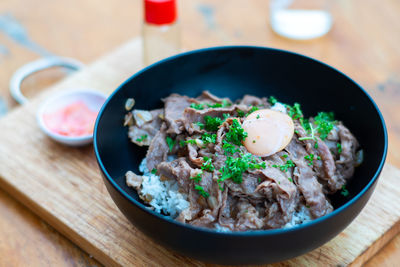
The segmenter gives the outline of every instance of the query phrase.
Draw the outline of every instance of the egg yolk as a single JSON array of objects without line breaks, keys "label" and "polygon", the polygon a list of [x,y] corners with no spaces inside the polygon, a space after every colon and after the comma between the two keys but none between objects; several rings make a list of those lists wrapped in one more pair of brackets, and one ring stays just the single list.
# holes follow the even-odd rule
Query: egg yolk
[{"label": "egg yolk", "polygon": [[280,151],[286,147],[292,139],[294,132],[294,127],[293,120],[288,115],[281,112],[269,109],[262,109],[264,110],[259,110],[252,113],[244,120],[242,127],[248,134],[248,135],[244,142],[244,145],[249,152],[258,156],[268,156]]}]

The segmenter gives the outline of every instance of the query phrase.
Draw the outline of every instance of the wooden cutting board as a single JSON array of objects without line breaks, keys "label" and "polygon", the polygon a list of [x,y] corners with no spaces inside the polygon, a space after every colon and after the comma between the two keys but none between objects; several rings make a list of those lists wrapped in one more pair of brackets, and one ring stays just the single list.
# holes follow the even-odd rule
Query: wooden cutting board
[{"label": "wooden cutting board", "polygon": [[[39,105],[45,98],[53,93],[75,87],[88,87],[108,93],[112,92],[118,85],[140,68],[141,56],[140,40],[135,39],[41,94],[27,105],[17,108],[0,121],[0,186],[36,213],[47,222],[105,265],[114,266],[144,265],[149,266],[205,265],[204,263],[178,255],[152,241],[130,224],[113,203],[103,183],[97,166],[92,146],[81,148],[66,147],[52,141],[41,132],[36,124],[35,115]],[[276,266],[345,265],[351,264],[359,267],[400,231],[400,207],[397,202],[400,195],[400,170],[388,164],[386,164],[375,192],[368,204],[352,224],[342,233],[325,245],[307,254],[276,265]]]}]

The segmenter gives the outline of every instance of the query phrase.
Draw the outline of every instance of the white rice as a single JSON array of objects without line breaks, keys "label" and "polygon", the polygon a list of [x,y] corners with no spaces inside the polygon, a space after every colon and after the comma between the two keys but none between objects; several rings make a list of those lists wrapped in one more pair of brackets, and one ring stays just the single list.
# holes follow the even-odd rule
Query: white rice
[{"label": "white rice", "polygon": [[[173,218],[179,215],[181,212],[189,207],[189,203],[187,200],[187,195],[179,192],[179,186],[176,180],[169,180],[161,181],[160,176],[153,174],[148,170],[146,162],[146,158],[144,158],[139,167],[139,171],[143,173],[143,179],[141,187],[140,194],[151,200],[148,204],[152,206],[156,212],[161,213],[161,211],[165,214],[167,214]],[[174,160],[172,158],[167,160]]]},{"label": "white rice", "polygon": [[312,218],[309,209],[304,206],[302,206],[302,208],[294,213],[293,214],[291,221],[289,221],[285,226],[284,224],[283,228],[290,228],[300,224],[308,222],[312,220]]},{"label": "white rice", "polygon": [[286,106],[283,104],[279,102],[276,102],[271,108],[272,110],[279,111],[286,114],[287,112]]}]

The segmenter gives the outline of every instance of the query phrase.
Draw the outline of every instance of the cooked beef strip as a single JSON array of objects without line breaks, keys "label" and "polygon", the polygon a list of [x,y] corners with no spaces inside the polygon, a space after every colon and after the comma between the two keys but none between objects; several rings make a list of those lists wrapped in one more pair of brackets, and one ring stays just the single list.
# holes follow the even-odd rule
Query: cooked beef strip
[{"label": "cooked beef strip", "polygon": [[195,98],[196,103],[222,103],[224,100],[228,102],[228,103],[232,103],[230,99],[228,98],[221,98],[214,95],[208,91],[203,91],[201,95]]},{"label": "cooked beef strip", "polygon": [[165,104],[164,111],[165,121],[167,122],[168,128],[166,132],[169,134],[181,134],[183,130],[183,126],[182,115],[185,109],[189,107],[191,103],[189,98],[187,96],[183,96],[176,94],[172,94],[163,100]]},{"label": "cooked beef strip", "polygon": [[[162,120],[159,115],[162,115],[164,111],[163,109],[158,109],[150,111],[150,112],[152,116],[152,120],[145,123],[140,127],[136,125],[129,126],[129,130],[128,135],[132,142],[140,146],[146,145],[144,146],[146,146],[150,145],[151,141],[155,136],[160,129],[162,121]],[[141,137],[145,135],[148,137],[144,138]],[[143,141],[137,141],[139,140],[137,139],[141,140]]]},{"label": "cooked beef strip", "polygon": [[239,104],[249,106],[261,106],[264,108],[268,108],[272,106],[268,103],[268,102],[267,98],[261,98],[251,95],[244,95],[244,96],[239,103]]},{"label": "cooked beef strip", "polygon": [[166,142],[167,133],[165,132],[166,126],[164,122],[159,131],[152,140],[146,155],[147,161],[147,167],[150,171],[151,170],[157,167],[158,164],[167,160],[167,156],[169,151],[169,148]]},{"label": "cooked beef strip", "polygon": [[199,171],[195,169],[191,168],[184,157],[179,158],[174,160],[170,162],[162,162],[157,165],[157,174],[161,176],[165,176],[171,179],[175,179],[178,183],[181,188],[188,193],[191,182],[190,177],[196,176]]},{"label": "cooked beef strip", "polygon": [[343,177],[344,180],[346,180],[353,176],[354,172],[355,165],[356,159],[356,152],[359,146],[358,142],[354,136],[351,133],[344,125],[340,123],[337,127],[338,127],[338,134],[339,134],[342,151],[339,156],[339,160],[336,161],[337,167],[337,175]]},{"label": "cooked beef strip", "polygon": [[298,188],[304,197],[306,202],[309,207],[310,205],[310,210],[314,218],[318,218],[332,211],[333,207],[326,198],[322,189],[322,185],[318,181],[314,171],[307,163],[304,158],[308,154],[302,144],[294,137],[286,148],[289,154],[290,158],[296,165],[293,175]]}]

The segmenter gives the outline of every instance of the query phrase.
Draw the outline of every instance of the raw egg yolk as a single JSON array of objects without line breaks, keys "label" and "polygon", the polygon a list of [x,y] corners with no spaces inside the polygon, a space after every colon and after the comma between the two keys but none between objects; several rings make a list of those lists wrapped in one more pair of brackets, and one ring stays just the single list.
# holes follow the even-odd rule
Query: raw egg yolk
[{"label": "raw egg yolk", "polygon": [[293,121],[287,114],[277,111],[269,109],[264,109],[262,110],[258,110],[250,114],[244,121],[242,127],[248,134],[248,135],[244,142],[244,145],[249,152],[258,156],[268,156],[280,151],[286,147],[292,139],[294,132],[294,126]]}]

